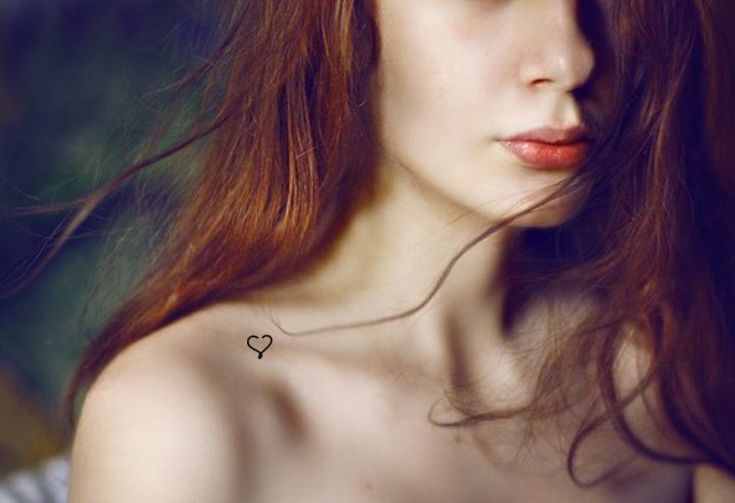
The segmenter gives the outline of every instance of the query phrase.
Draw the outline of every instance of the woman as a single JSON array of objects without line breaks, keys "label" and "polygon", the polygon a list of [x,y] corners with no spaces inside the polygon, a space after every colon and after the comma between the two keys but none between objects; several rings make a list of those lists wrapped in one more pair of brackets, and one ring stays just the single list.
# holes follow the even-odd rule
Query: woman
[{"label": "woman", "polygon": [[[733,378],[735,298],[732,149],[724,137],[732,120],[732,70],[719,22],[725,7],[703,0],[590,1],[554,0],[309,0],[234,0],[223,8],[222,46],[187,83],[204,86],[201,115],[190,138],[156,158],[133,167],[127,175],[204,139],[202,169],[140,285],[85,353],[68,391],[70,412],[82,387],[90,384],[75,430],[70,485],[70,502],[493,501],[708,501],[730,497],[728,477],[735,473]],[[80,210],[80,221],[104,191]]]}]

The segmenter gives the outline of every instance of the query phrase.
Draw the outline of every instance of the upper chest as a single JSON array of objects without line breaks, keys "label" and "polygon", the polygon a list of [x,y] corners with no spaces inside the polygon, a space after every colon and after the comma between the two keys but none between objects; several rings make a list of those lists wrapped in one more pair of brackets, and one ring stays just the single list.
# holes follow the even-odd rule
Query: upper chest
[{"label": "upper chest", "polygon": [[[582,457],[583,462],[598,463],[609,448],[609,460],[628,460],[624,470],[614,481],[590,490],[577,488],[568,477],[565,466],[565,450],[557,448],[553,432],[538,440],[527,450],[518,452],[519,431],[517,422],[487,423],[474,429],[441,427],[432,424],[426,419],[432,402],[430,395],[419,389],[411,396],[383,382],[325,366],[292,362],[280,370],[286,380],[280,406],[273,407],[274,420],[281,423],[280,434],[265,440],[269,447],[262,458],[262,501],[276,502],[287,501],[416,502],[493,502],[506,503],[534,501],[559,502],[686,502],[689,475],[688,469],[646,461],[641,458],[626,458],[626,451],[621,441],[597,439],[597,451]],[[298,417],[299,435],[293,434],[294,417]]]},{"label": "upper chest", "polygon": [[[523,450],[516,449],[522,440],[519,421],[486,421],[473,428],[442,427],[429,422],[430,406],[440,399],[431,417],[442,422],[461,417],[457,414],[442,414],[449,409],[439,389],[413,384],[409,378],[364,367],[364,347],[355,340],[347,340],[338,353],[333,352],[336,343],[288,342],[286,336],[267,330],[274,335],[273,346],[258,360],[245,348],[242,333],[222,339],[223,344],[205,344],[221,374],[226,375],[235,393],[252,392],[256,387],[265,398],[265,413],[259,414],[252,430],[258,432],[258,501],[278,502],[283,501],[420,502],[525,502],[529,501],[568,502],[685,502],[691,475],[690,468],[654,463],[635,456],[616,434],[609,432],[591,438],[576,460],[584,467],[589,466],[595,476],[621,462],[625,468],[615,479],[586,491],[574,485],[566,471],[566,447],[576,424],[574,414],[559,417],[557,430],[550,426]],[[523,389],[529,383],[512,371],[503,372],[502,387]],[[643,414],[634,420],[641,429],[655,435],[655,427]],[[243,406],[241,418],[252,419],[251,411]],[[629,355],[630,369],[635,370],[636,355]],[[240,373],[239,369],[255,367],[259,370]],[[233,406],[237,410],[237,394],[233,394]]]}]

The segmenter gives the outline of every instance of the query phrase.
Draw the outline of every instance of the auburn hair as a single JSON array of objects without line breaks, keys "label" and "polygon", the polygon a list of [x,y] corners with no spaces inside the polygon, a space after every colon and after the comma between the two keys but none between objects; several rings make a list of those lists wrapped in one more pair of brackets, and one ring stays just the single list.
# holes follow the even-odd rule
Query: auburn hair
[{"label": "auburn hair", "polygon": [[[504,324],[510,328],[532,299],[569,286],[582,287],[598,301],[583,323],[547,344],[532,398],[521,408],[483,411],[458,395],[451,401],[467,418],[443,426],[457,426],[521,414],[531,422],[569,407],[566,394],[582,375],[589,375],[604,408],[580,426],[570,446],[567,469],[576,483],[573,459],[582,439],[608,421],[639,454],[658,460],[680,463],[707,462],[735,475],[735,226],[731,223],[735,210],[735,75],[727,19],[735,22],[734,7],[725,0],[617,0],[606,4],[615,94],[614,117],[601,133],[590,158],[574,177],[534,208],[564,193],[581,179],[591,184],[591,193],[576,217],[555,228],[522,230],[504,270],[507,294]],[[64,395],[70,426],[74,426],[77,395],[127,346],[181,317],[216,302],[239,297],[307,269],[334,243],[358,204],[370,192],[377,149],[368,103],[370,78],[380,53],[378,29],[367,0],[233,0],[223,3],[222,38],[209,59],[178,85],[180,89],[201,89],[198,116],[179,143],[135,165],[88,198],[62,237],[67,238],[96,205],[136,172],[195,145],[202,146],[200,167],[146,270],[133,291],[85,351]],[[657,451],[636,434],[623,413],[628,405],[652,385],[669,425],[697,454],[697,459]],[[640,343],[650,350],[651,361],[643,380],[628,393],[620,393],[615,380],[615,358],[632,326]],[[469,246],[513,221],[512,217],[490,228]]]}]

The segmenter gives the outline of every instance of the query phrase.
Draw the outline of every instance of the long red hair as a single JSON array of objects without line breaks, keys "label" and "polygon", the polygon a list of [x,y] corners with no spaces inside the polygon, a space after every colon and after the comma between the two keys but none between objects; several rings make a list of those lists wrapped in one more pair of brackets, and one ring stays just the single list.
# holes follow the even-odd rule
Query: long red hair
[{"label": "long red hair", "polygon": [[[728,40],[726,19],[735,20],[734,7],[725,0],[617,0],[608,7],[616,102],[614,119],[603,132],[590,160],[576,176],[591,181],[592,193],[578,215],[559,228],[523,230],[504,269],[507,289],[505,324],[510,328],[531,299],[568,286],[584,287],[600,302],[583,324],[548,346],[532,398],[524,408],[479,412],[456,396],[453,403],[469,416],[453,426],[517,414],[537,419],[566,407],[563,390],[573,387],[580,372],[589,371],[605,409],[584,423],[571,445],[568,468],[575,481],[573,458],[581,440],[608,420],[635,450],[651,458],[674,462],[706,461],[735,475],[735,281],[735,142],[733,40]],[[370,193],[376,148],[368,108],[368,82],[380,51],[375,23],[366,0],[234,0],[223,3],[222,40],[207,62],[179,85],[181,89],[199,89],[199,116],[180,143],[136,165],[89,198],[67,230],[66,238],[99,202],[133,174],[159,160],[196,145],[203,146],[198,171],[137,287],[87,348],[67,388],[66,405],[72,427],[77,396],[121,350],[154,331],[202,307],[237,297],[308,268],[335,242],[356,206]],[[623,414],[626,406],[652,384],[669,424],[700,458],[682,458],[650,448],[633,430]],[[653,355],[649,370],[637,389],[622,395],[615,382],[615,357],[631,325]],[[559,196],[571,187],[573,180],[548,198]]]}]

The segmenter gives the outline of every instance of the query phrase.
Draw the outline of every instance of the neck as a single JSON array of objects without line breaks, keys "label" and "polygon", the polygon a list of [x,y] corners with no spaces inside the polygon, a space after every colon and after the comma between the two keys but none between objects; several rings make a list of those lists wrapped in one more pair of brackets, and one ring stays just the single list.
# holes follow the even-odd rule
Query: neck
[{"label": "neck", "polygon": [[[283,327],[296,333],[333,325],[352,324],[400,314],[420,304],[433,289],[450,260],[465,246],[494,223],[471,209],[458,207],[420,183],[404,170],[392,166],[381,169],[375,198],[357,211],[340,240],[329,254],[307,273],[279,285],[268,293],[268,302],[274,309]],[[372,348],[385,344],[381,349],[400,350],[402,363],[419,373],[444,382],[449,375],[474,376],[486,368],[488,351],[497,353],[500,335],[501,290],[496,284],[500,260],[511,230],[504,229],[480,241],[459,259],[434,297],[422,308],[408,316],[359,330],[370,342]],[[477,358],[484,354],[484,366]]]}]

